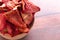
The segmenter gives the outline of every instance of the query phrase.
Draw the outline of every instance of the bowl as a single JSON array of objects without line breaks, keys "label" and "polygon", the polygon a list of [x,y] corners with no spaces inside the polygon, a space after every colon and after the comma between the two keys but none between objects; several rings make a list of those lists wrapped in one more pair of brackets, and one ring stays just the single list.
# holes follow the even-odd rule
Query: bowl
[{"label": "bowl", "polygon": [[[4,35],[2,33],[0,33],[1,37],[2,37],[9,40],[17,40],[23,38],[28,35],[28,33],[23,33],[15,36],[16,36],[12,37],[9,34],[6,34]],[[31,30],[32,27],[34,22],[34,16],[31,21],[30,24],[29,23],[30,27],[29,27]],[[27,18],[28,18],[28,16],[26,17],[24,15],[26,15],[26,14],[21,15],[24,16],[23,19],[27,19],[28,20]],[[31,14],[29,14],[31,16]],[[28,14],[27,14],[28,15]],[[24,17],[25,17],[25,18]],[[26,20],[25,20],[26,21]]]}]

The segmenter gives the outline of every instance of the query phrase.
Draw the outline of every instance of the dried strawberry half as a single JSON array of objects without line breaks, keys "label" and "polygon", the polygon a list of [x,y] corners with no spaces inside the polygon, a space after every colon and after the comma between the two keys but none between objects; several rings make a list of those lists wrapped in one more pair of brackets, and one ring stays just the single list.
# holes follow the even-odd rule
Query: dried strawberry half
[{"label": "dried strawberry half", "polygon": [[4,29],[6,24],[6,19],[3,14],[0,14],[0,31]]},{"label": "dried strawberry half", "polygon": [[12,9],[16,6],[14,2],[12,1],[8,1],[6,4],[6,6],[10,9]]},{"label": "dried strawberry half", "polygon": [[7,23],[6,26],[8,34],[11,34],[9,35],[14,36],[15,30],[16,29],[15,25],[11,23],[8,21],[5,22]]},{"label": "dried strawberry half", "polygon": [[7,23],[6,27],[7,25],[7,30],[10,35],[14,34],[13,33],[12,34],[13,30],[11,25]]},{"label": "dried strawberry half", "polygon": [[4,3],[9,1],[11,0],[2,0],[3,3],[4,1]]},{"label": "dried strawberry half", "polygon": [[23,19],[25,23],[29,25],[32,21],[34,19],[34,15],[33,15],[30,13],[23,12],[25,13],[21,13]]},{"label": "dried strawberry half", "polygon": [[24,11],[28,13],[35,13],[41,10],[40,9],[40,8],[36,6],[32,3],[28,1],[25,1],[25,10]]},{"label": "dried strawberry half", "polygon": [[16,10],[12,10],[12,11],[5,13],[4,15],[8,21],[15,25],[16,26],[20,27],[21,28],[26,28],[27,26],[26,25],[22,20],[19,13],[16,12]]}]

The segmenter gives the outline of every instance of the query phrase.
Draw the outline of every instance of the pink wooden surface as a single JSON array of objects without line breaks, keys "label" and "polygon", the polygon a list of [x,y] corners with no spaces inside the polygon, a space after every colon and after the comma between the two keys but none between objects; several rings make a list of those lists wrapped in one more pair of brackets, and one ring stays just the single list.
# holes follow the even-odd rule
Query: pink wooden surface
[{"label": "pink wooden surface", "polygon": [[60,40],[60,14],[55,14],[53,15],[43,16],[35,19],[35,21],[33,27],[27,37],[22,40]]}]

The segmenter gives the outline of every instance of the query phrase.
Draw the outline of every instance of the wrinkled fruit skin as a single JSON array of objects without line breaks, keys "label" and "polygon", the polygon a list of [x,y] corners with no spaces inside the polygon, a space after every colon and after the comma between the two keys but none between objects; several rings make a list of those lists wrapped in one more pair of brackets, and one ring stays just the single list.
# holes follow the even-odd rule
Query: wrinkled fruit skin
[{"label": "wrinkled fruit skin", "polygon": [[4,16],[2,15],[4,14],[0,14],[0,31],[4,29],[6,24],[6,20]]},{"label": "wrinkled fruit skin", "polygon": [[30,29],[30,24],[34,18],[34,14],[39,11],[40,11],[40,8],[36,6],[32,3],[27,0],[0,0],[0,4],[1,2],[0,7],[0,31],[2,34],[6,34],[6,33],[10,35],[12,36],[10,37],[13,37],[20,34],[24,33],[28,33]]}]

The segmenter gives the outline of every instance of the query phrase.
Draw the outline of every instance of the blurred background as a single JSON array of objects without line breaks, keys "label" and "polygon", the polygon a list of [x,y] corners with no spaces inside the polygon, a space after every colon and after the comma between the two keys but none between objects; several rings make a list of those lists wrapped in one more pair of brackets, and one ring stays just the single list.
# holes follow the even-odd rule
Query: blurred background
[{"label": "blurred background", "polygon": [[55,14],[59,14],[60,12],[60,0],[28,0],[32,2],[33,2],[33,3],[41,8],[41,11],[36,13],[36,17],[42,16],[45,15]]}]

